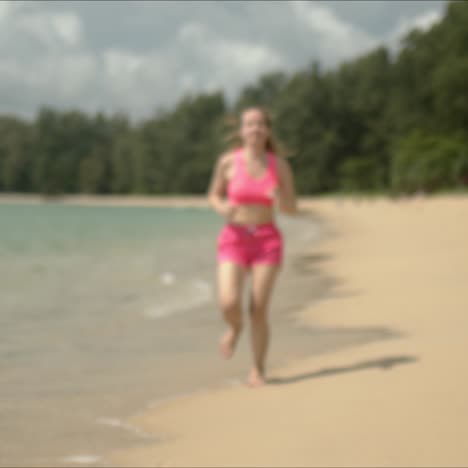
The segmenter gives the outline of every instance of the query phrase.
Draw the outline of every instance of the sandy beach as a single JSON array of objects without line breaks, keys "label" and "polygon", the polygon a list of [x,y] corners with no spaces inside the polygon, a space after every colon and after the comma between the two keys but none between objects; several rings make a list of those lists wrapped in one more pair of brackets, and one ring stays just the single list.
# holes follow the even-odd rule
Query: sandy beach
[{"label": "sandy beach", "polygon": [[468,460],[468,368],[464,361],[468,320],[468,196],[442,195],[431,197],[391,200],[385,198],[359,199],[303,199],[300,205],[326,221],[328,236],[311,247],[308,262],[336,279],[338,286],[325,298],[298,312],[297,321],[304,326],[321,325],[329,327],[375,327],[391,331],[392,338],[308,358],[269,371],[269,386],[252,391],[243,385],[214,389],[164,402],[137,415],[128,422],[154,435],[157,441],[112,454],[110,463],[121,466],[468,466]]}]

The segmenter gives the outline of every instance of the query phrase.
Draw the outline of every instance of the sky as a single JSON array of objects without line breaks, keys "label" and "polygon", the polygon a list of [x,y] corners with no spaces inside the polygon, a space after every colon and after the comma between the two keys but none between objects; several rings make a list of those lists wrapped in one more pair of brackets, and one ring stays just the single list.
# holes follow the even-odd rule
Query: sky
[{"label": "sky", "polygon": [[255,82],[261,74],[279,70],[291,73],[317,61],[325,68],[332,68],[343,61],[352,59],[381,45],[397,51],[400,40],[406,32],[416,27],[424,31],[441,19],[446,7],[445,0],[423,1],[306,1],[302,0],[282,1],[97,1],[38,1],[0,0],[0,114],[12,114],[27,118],[33,118],[42,105],[61,110],[78,109],[90,113],[101,111],[106,113],[125,112],[136,121],[150,117],[159,109],[170,108],[183,96],[189,93],[223,91],[229,100],[234,100],[241,87]]}]

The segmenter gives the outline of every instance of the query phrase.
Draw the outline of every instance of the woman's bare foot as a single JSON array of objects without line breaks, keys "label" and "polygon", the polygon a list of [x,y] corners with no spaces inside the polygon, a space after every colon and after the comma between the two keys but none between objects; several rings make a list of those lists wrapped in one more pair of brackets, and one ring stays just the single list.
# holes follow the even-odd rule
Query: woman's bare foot
[{"label": "woman's bare foot", "polygon": [[221,353],[225,359],[230,359],[234,353],[235,348],[241,329],[239,328],[235,328],[231,327],[221,338],[220,343],[220,349]]},{"label": "woman's bare foot", "polygon": [[256,368],[252,368],[249,374],[247,381],[247,385],[252,388],[256,388],[264,386],[266,383],[264,377],[263,372]]}]

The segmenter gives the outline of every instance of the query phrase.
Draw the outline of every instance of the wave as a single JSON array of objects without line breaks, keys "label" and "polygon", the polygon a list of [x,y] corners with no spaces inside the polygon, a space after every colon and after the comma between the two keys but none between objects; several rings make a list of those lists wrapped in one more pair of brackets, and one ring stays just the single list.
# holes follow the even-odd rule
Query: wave
[{"label": "wave", "polygon": [[[210,302],[213,296],[212,290],[212,286],[209,282],[197,278],[189,281],[185,285],[179,282],[172,295],[161,303],[151,305],[145,309],[143,313],[147,318],[154,319],[159,319],[173,315],[177,313],[181,313]],[[170,283],[173,287],[175,282],[175,275],[165,273],[165,278],[171,278]]]}]

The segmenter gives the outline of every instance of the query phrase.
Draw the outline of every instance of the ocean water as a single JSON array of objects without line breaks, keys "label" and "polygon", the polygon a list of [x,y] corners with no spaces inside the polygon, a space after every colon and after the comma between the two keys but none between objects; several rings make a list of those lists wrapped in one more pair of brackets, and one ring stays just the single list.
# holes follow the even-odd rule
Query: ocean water
[{"label": "ocean water", "polygon": [[168,395],[176,385],[170,377],[163,377],[162,369],[176,365],[175,357],[197,352],[199,346],[193,338],[196,323],[186,325],[197,318],[203,328],[204,310],[211,309],[209,324],[217,322],[213,312],[215,277],[215,239],[223,221],[208,209],[68,206],[54,203],[41,205],[13,204],[0,207],[0,465],[44,465],[98,461],[99,448],[139,436],[122,422],[121,416],[149,396]]},{"label": "ocean water", "polygon": [[[125,422],[127,417],[163,399],[216,384],[238,381],[248,369],[250,355],[248,338],[242,338],[236,358],[227,365],[217,354],[217,340],[223,326],[216,304],[216,237],[224,221],[209,209],[185,208],[75,206],[50,203],[46,204],[0,204],[0,466],[106,466],[105,453],[136,443],[153,442],[154,437]],[[272,321],[280,333],[271,360],[276,364],[343,340],[352,342],[369,339],[368,334],[299,330],[289,319],[291,313],[327,288],[326,279],[297,263],[299,253],[319,237],[319,228],[315,220],[279,218],[278,223],[286,238],[286,264],[273,299]]]}]

